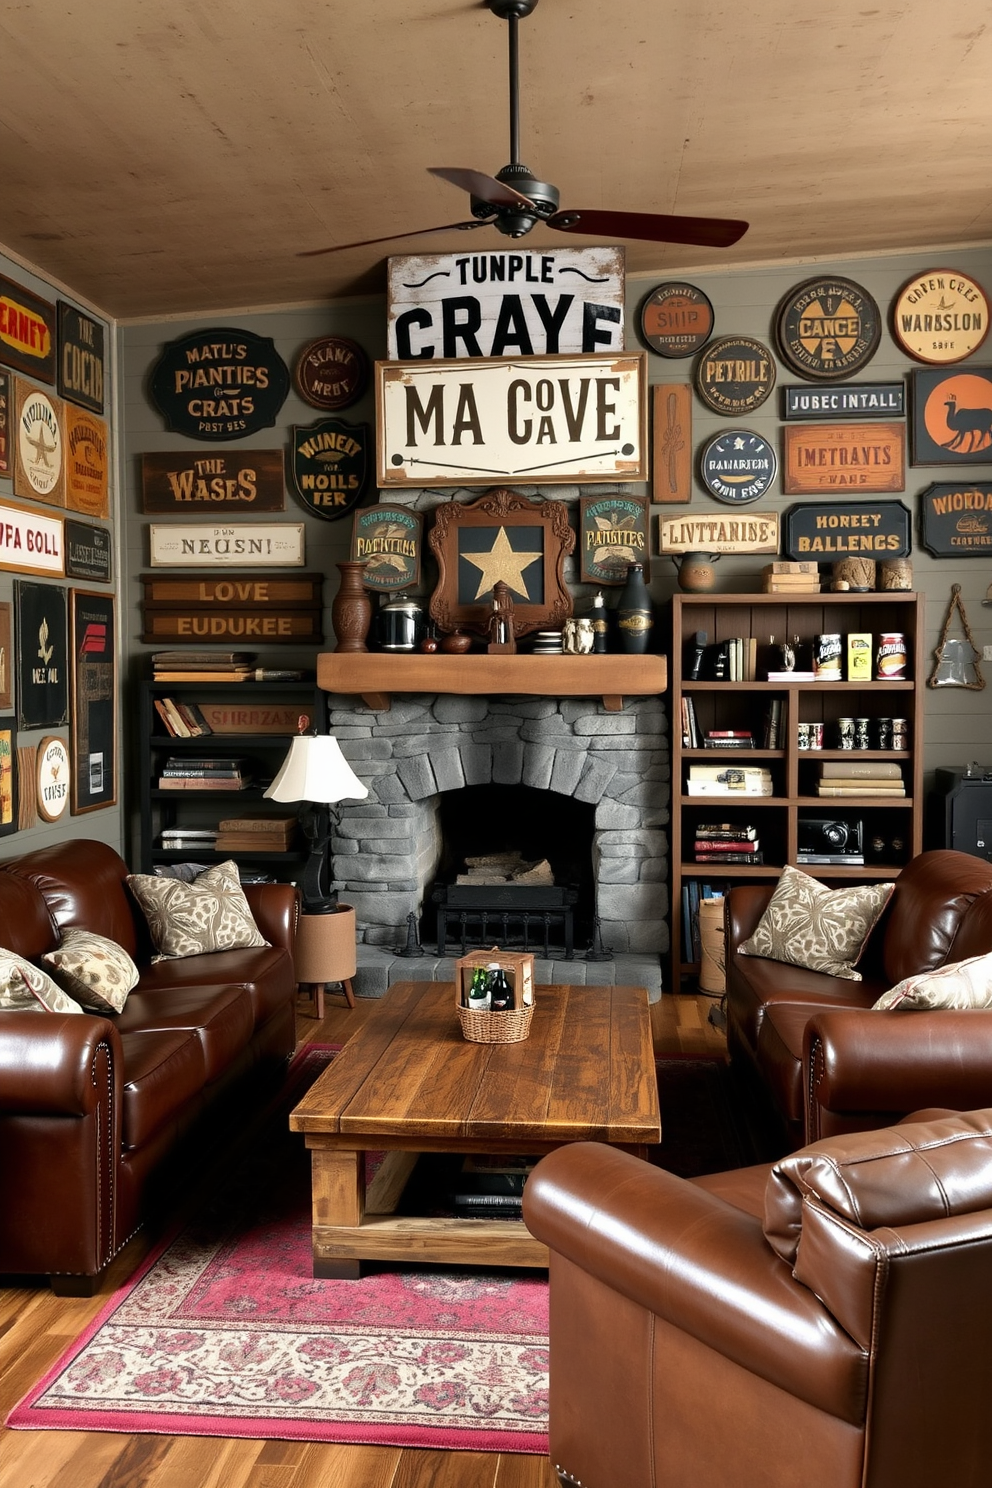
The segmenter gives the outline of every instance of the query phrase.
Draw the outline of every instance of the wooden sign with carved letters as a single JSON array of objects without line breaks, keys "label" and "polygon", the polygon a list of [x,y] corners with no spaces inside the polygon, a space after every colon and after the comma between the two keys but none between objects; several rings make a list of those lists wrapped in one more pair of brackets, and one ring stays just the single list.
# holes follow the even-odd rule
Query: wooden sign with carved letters
[{"label": "wooden sign with carved letters", "polygon": [[787,494],[847,494],[853,492],[897,492],[905,488],[905,432],[902,423],[873,422],[868,424],[791,425],[784,429],[784,456],[783,489]]},{"label": "wooden sign with carved letters", "polygon": [[153,574],[142,574],[144,631],[142,639],[149,644],[166,640],[199,644],[235,641],[262,644],[322,641],[322,575],[318,573],[259,577],[250,573],[232,573],[221,578],[169,577]]},{"label": "wooden sign with carved letters", "polygon": [[145,514],[164,515],[230,515],[240,512],[246,513],[283,511],[285,504],[283,453],[278,449],[253,449],[233,451],[216,451],[208,455],[186,450],[143,454],[141,459],[142,510]]}]

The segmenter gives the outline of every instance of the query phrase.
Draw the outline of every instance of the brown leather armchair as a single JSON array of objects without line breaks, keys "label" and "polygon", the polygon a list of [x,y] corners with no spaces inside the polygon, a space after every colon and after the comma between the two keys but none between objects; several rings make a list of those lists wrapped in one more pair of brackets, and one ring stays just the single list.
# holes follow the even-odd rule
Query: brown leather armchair
[{"label": "brown leather armchair", "polygon": [[992,1417],[987,1400],[992,1351],[992,1109],[969,1113],[923,1112],[896,1127],[830,1138],[786,1157],[770,1168],[751,1168],[686,1182],[618,1150],[595,1144],[575,1144],[545,1157],[527,1183],[523,1210],[528,1226],[551,1249],[551,1365],[550,1454],[562,1483],[600,1488],[986,1488],[992,1469]]}]

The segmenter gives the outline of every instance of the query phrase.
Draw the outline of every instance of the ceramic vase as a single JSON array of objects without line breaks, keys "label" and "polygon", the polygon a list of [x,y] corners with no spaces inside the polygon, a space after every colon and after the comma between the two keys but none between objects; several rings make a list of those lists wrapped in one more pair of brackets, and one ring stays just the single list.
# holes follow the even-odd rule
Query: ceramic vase
[{"label": "ceramic vase", "polygon": [[715,575],[713,567],[714,558],[707,554],[699,552],[687,552],[680,558],[674,558],[678,573],[679,588],[685,592],[709,592],[714,587]]},{"label": "ceramic vase", "polygon": [[347,561],[336,564],[342,577],[330,612],[336,638],[335,652],[365,652],[368,648],[366,643],[372,616],[372,605],[370,597],[363,585],[365,562]]}]

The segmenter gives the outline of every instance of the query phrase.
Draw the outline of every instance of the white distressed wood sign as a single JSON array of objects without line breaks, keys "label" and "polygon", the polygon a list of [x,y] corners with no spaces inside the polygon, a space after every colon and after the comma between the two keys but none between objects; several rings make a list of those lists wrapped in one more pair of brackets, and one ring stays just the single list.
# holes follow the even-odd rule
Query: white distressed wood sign
[{"label": "white distressed wood sign", "polygon": [[211,567],[302,566],[305,561],[305,526],[301,523],[209,525],[201,524],[149,524],[150,564],[154,567]]},{"label": "white distressed wood sign", "polygon": [[515,249],[454,254],[398,256],[389,258],[387,286],[387,353],[392,360],[596,353],[624,348],[624,253],[621,247],[580,247],[540,252]]},{"label": "white distressed wood sign", "polygon": [[377,477],[379,487],[623,481],[643,481],[647,476],[646,353],[634,354],[483,359],[475,361],[378,362],[376,366]]}]

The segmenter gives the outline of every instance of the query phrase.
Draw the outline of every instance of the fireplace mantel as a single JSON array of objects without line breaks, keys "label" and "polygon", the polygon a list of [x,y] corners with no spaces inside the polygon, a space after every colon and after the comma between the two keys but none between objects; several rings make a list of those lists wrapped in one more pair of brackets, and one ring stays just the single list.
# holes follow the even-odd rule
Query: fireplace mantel
[{"label": "fireplace mantel", "polygon": [[667,685],[667,659],[657,655],[607,655],[567,656],[407,654],[335,652],[318,655],[317,684],[328,692],[360,696],[368,707],[377,711],[389,710],[391,693],[458,694],[482,696],[523,695],[550,697],[600,697],[607,711],[621,711],[624,696],[648,696],[663,693]]}]

